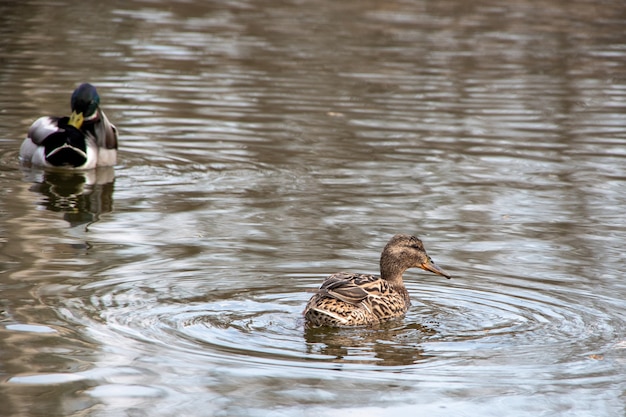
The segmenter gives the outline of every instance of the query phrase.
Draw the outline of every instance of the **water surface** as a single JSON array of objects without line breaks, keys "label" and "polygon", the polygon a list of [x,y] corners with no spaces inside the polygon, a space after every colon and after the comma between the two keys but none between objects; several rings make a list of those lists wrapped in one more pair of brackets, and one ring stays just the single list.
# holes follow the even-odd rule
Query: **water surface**
[{"label": "water surface", "polygon": [[[623,38],[626,10],[619,1],[478,2],[442,1],[344,1],[204,2],[116,1],[101,3],[29,1],[0,5],[0,250],[0,393],[4,416],[169,416],[174,415],[309,416],[622,416],[626,407],[623,241],[626,237],[626,45]],[[300,311],[325,275],[342,270],[377,273],[379,253],[390,236],[398,232],[419,234],[433,260],[454,275],[452,281],[416,270],[404,276],[414,304],[405,318],[376,328],[304,330]],[[63,174],[19,167],[17,152],[29,124],[40,115],[68,113],[70,92],[84,80],[97,85],[103,109],[120,130],[120,153],[117,167],[85,173]]]}]

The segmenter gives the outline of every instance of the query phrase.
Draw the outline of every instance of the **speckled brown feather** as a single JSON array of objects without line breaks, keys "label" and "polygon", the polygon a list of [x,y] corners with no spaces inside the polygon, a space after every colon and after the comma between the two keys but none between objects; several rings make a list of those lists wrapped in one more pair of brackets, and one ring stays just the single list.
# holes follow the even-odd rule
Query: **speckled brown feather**
[{"label": "speckled brown feather", "polygon": [[391,287],[389,283],[378,276],[343,272],[329,276],[308,303],[305,309],[305,319],[310,326],[350,326],[374,324],[404,315],[410,305],[408,294],[403,288],[399,291]]},{"label": "speckled brown feather", "polygon": [[308,327],[327,326],[347,326],[370,325],[404,316],[410,305],[410,299],[402,279],[403,272],[410,267],[418,267],[448,277],[447,273],[435,265],[426,253],[420,240],[414,236],[404,235],[395,235],[384,248],[381,257],[381,276],[343,272],[330,275],[308,302],[303,314]]}]

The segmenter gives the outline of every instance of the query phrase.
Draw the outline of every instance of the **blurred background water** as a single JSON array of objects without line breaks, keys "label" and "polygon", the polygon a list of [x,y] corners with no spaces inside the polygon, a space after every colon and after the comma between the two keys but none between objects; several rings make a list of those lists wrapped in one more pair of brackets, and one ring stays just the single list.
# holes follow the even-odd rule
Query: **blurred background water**
[{"label": "blurred background water", "polygon": [[[626,407],[624,242],[626,238],[626,8],[622,1],[351,1],[113,1],[103,2],[11,0],[0,3],[0,413],[11,416],[357,416],[623,416]],[[342,270],[377,273],[380,250],[396,232],[419,234],[434,261],[454,275],[452,281],[414,270],[404,276],[414,304],[405,318],[374,329],[304,330],[300,311],[324,276]],[[68,115],[70,94],[80,82],[96,84],[104,111],[120,130],[119,164],[112,169],[66,174],[21,168],[16,154],[29,126],[39,115]]]}]

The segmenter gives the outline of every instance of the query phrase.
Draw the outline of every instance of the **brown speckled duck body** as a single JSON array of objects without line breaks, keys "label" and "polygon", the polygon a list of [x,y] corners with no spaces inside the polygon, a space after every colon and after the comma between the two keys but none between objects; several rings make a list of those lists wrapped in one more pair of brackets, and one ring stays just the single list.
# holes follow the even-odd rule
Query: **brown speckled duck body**
[{"label": "brown speckled duck body", "polygon": [[407,269],[416,267],[450,278],[449,274],[434,264],[426,252],[420,239],[412,235],[397,234],[390,239],[382,252],[380,262],[380,276],[354,273],[340,272],[329,276],[308,303],[304,312],[307,327],[330,326],[336,327],[345,326],[371,325],[404,316],[410,305],[410,298],[403,281],[402,275]]}]

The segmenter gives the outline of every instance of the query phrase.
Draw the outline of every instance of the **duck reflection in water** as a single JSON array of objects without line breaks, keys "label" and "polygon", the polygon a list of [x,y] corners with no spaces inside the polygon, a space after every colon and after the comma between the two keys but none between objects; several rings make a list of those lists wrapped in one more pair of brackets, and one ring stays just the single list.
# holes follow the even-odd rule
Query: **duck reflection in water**
[{"label": "duck reflection in water", "polygon": [[34,183],[28,190],[41,194],[45,198],[39,202],[49,211],[64,213],[63,217],[72,227],[84,224],[88,225],[99,220],[100,214],[112,212],[113,205],[114,170],[111,166],[87,171],[51,171],[32,168],[24,171],[26,181]]},{"label": "duck reflection in water", "polygon": [[332,357],[332,362],[384,366],[406,366],[425,361],[432,356],[425,353],[420,343],[435,334],[435,329],[419,324],[406,324],[394,322],[387,322],[382,324],[365,329],[352,327],[323,327],[307,328],[304,335],[308,354],[325,355]]}]

